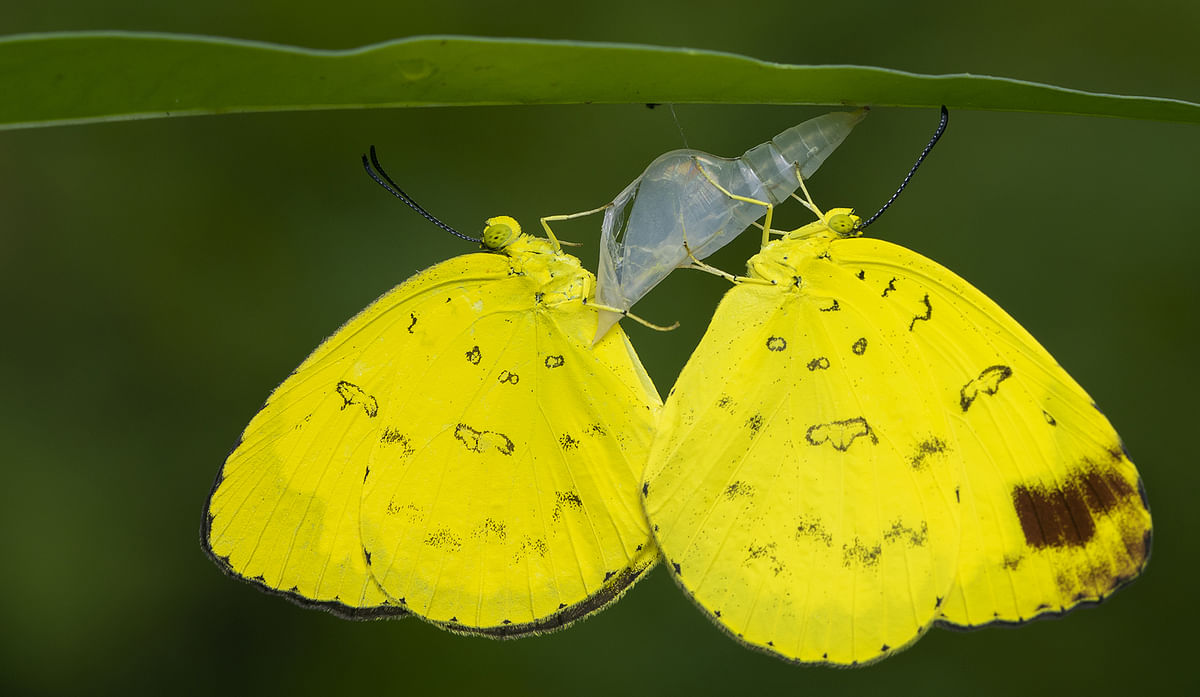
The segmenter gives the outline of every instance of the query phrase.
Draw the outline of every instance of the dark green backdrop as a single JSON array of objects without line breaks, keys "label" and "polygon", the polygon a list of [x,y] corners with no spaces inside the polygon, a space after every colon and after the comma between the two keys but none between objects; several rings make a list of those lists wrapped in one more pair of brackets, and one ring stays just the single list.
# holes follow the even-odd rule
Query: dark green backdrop
[{"label": "dark green backdrop", "polygon": [[[0,453],[0,690],[45,693],[173,692],[384,694],[563,694],[1110,693],[1192,686],[1197,474],[1195,424],[1200,129],[1195,126],[1023,114],[955,112],[947,135],[901,202],[870,231],[935,258],[985,290],[1036,335],[1091,393],[1118,428],[1143,475],[1156,522],[1155,555],[1145,576],[1101,606],[1057,620],[963,634],[934,629],[910,651],[856,672],[797,668],[743,648],[715,629],[658,570],[609,610],[560,634],[509,642],[455,637],[416,620],[357,624],[293,606],[221,575],[199,550],[201,504],[226,453],[269,391],[327,334],[389,287],[437,261],[469,250],[386,197],[361,171],[357,156],[374,142],[397,181],[449,223],[474,231],[489,214],[509,213],[533,227],[540,216],[603,205],[660,152],[681,146],[669,111],[632,105],[345,112],[206,117],[0,133]],[[541,4],[366,1],[46,2],[0,9],[0,33],[86,29],[166,30],[342,48],[413,34],[446,33],[645,42],[726,50],[792,63],[862,63],[926,72],[982,72],[1112,92],[1200,99],[1199,5],[1193,0],[1089,3],[1017,0],[980,7],[958,2],[731,2]],[[813,180],[817,202],[873,209],[891,192],[937,122],[935,110],[877,109]],[[683,324],[671,335],[627,327],[650,372],[665,395],[726,286],[714,276],[680,272],[638,307],[648,319]],[[681,105],[677,111],[691,146],[733,156],[823,109]],[[594,269],[599,220],[561,225]],[[757,245],[749,234],[712,262],[736,271]]]}]

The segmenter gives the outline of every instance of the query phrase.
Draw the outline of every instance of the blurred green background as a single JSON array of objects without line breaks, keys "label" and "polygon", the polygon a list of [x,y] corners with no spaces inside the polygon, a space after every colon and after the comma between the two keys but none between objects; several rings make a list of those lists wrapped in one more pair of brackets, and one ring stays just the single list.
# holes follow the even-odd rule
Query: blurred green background
[{"label": "blurred green background", "polygon": [[[1005,113],[954,112],[948,133],[903,198],[870,232],[933,257],[977,285],[1020,320],[1090,392],[1119,430],[1143,476],[1157,523],[1154,557],[1144,577],[1102,605],[1058,620],[965,633],[934,630],[910,650],[866,670],[802,669],[741,647],[708,623],[660,569],[602,614],[559,634],[508,642],[456,637],[416,620],[354,624],[271,597],[222,575],[199,549],[201,506],[224,456],[268,393],[330,332],[388,288],[439,260],[471,250],[425,223],[366,179],[357,156],[373,142],[393,176],[429,210],[468,232],[496,213],[512,214],[533,228],[541,215],[579,211],[606,203],[657,154],[682,145],[669,111],[631,105],[431,109],[206,117],[0,132],[0,385],[3,484],[0,488],[0,691],[7,693],[180,693],[489,694],[997,694],[1175,692],[1196,684],[1193,654],[1197,470],[1194,444],[1200,200],[1196,189],[1200,128],[1186,125]],[[4,2],[0,33],[94,29],[163,30],[339,48],[428,33],[638,42],[726,50],[789,63],[858,63],[932,73],[972,71],[1105,91],[1200,100],[1200,5],[1193,0],[1076,3],[1024,0],[993,4],[867,1],[522,3],[221,0],[186,2]],[[818,203],[874,210],[892,191],[936,124],[936,110],[876,109],[817,175],[811,187]],[[705,274],[679,272],[637,307],[647,319],[683,326],[667,335],[626,327],[664,396],[700,336],[726,284]],[[732,156],[825,109],[686,105],[676,109],[690,146]],[[599,218],[556,227],[594,270]],[[736,271],[757,248],[753,234],[708,261]],[[784,222],[804,223],[799,207],[784,213]]]}]

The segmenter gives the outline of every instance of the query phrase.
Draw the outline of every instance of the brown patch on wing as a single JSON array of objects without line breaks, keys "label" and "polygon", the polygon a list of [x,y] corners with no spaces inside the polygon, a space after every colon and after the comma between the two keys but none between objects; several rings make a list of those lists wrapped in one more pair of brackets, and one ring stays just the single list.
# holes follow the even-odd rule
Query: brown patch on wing
[{"label": "brown patch on wing", "polygon": [[1076,547],[1086,545],[1096,532],[1096,518],[1122,506],[1137,493],[1135,489],[1115,471],[1103,471],[1091,462],[1087,464],[1057,488],[1050,487],[1017,485],[1012,490],[1013,505],[1027,543],[1034,548],[1070,546]]}]

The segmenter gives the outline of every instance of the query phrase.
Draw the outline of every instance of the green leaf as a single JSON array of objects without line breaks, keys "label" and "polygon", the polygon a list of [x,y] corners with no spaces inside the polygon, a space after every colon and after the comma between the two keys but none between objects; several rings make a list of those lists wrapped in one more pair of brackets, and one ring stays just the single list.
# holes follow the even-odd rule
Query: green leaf
[{"label": "green leaf", "polygon": [[1174,99],[1093,93],[1012,79],[967,74],[922,75],[874,67],[781,65],[726,53],[635,45],[430,36],[404,39],[352,50],[326,51],[210,37],[123,33],[73,33],[12,36],[0,41],[0,129],[216,113],[385,107],[593,103],[741,103],[901,106],[1061,113],[1200,123],[1200,104]]}]

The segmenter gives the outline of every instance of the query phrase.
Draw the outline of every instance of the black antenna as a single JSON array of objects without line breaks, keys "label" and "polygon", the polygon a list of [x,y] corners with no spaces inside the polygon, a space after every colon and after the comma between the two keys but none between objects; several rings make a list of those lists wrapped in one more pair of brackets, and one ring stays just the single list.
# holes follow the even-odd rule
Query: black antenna
[{"label": "black antenna", "polygon": [[426,219],[440,228],[464,240],[482,244],[481,239],[473,238],[463,234],[438,219],[414,201],[411,197],[401,190],[384,170],[377,158],[375,148],[372,144],[369,149],[370,155],[370,163],[366,154],[362,155],[362,162],[365,170],[372,179],[391,194],[402,201]]},{"label": "black antenna", "polygon": [[875,221],[898,197],[908,184],[918,168],[928,155],[945,131],[948,123],[948,108],[942,104],[940,122],[934,134],[896,191],[891,197],[877,212],[864,222],[858,225],[854,229],[860,232]]}]

